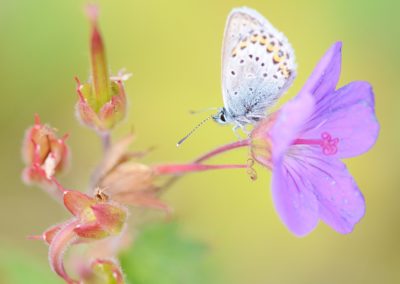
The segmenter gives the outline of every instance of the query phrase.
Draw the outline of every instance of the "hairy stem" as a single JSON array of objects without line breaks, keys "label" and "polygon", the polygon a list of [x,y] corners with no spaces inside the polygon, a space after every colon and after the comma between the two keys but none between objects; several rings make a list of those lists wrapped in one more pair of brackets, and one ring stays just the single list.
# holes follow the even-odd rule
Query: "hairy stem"
[{"label": "hairy stem", "polygon": [[250,145],[251,141],[250,139],[247,139],[238,141],[228,144],[224,145],[213,150],[201,156],[195,160],[194,159],[194,163],[200,163],[213,157],[228,151],[238,148],[242,147],[246,147]]},{"label": "hairy stem", "polygon": [[153,168],[157,174],[164,175],[170,175],[172,174],[177,175],[186,173],[191,172],[196,172],[208,170],[227,169],[242,168],[246,168],[247,166],[248,165],[238,164],[216,165],[206,165],[194,163],[195,164],[172,164],[158,165],[153,167]]},{"label": "hairy stem", "polygon": [[[251,140],[249,139],[245,139],[221,146],[199,157],[193,161],[193,164],[198,164],[218,155],[223,153],[237,148],[249,146],[251,142]],[[162,188],[162,191],[164,191],[170,187],[174,184],[179,180],[181,176],[177,175],[170,177],[164,184]]]},{"label": "hairy stem", "polygon": [[99,135],[101,139],[103,147],[103,152],[106,153],[111,146],[111,135],[109,131],[105,131],[107,132],[100,133]]}]

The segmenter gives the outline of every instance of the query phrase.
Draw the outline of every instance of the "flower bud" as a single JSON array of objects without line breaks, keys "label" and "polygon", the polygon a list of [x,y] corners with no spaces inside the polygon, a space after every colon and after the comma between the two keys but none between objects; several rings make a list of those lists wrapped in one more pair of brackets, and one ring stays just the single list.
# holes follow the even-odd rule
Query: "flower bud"
[{"label": "flower bud", "polygon": [[121,206],[112,202],[104,202],[77,191],[64,190],[64,203],[66,207],[73,215],[79,219],[79,223],[74,230],[78,237],[94,239],[101,239],[113,235],[119,234],[122,230],[127,218],[127,211]]},{"label": "flower bud", "polygon": [[[90,242],[120,234],[126,222],[127,216],[127,212],[125,208],[114,202],[110,201],[104,201],[87,195],[78,191],[64,189],[60,183],[54,177],[53,181],[63,195],[64,206],[75,216],[63,223],[53,226],[40,235],[36,236],[29,236],[30,239],[42,240],[49,245],[49,261],[53,270],[68,283],[103,283],[98,281],[90,282],[79,282],[74,280],[66,271],[64,267],[64,255],[67,248],[74,244]],[[106,283],[124,283],[123,276],[117,264],[111,261],[97,261],[91,268],[93,274],[102,279],[107,279],[111,281]]]},{"label": "flower bud", "polygon": [[97,259],[92,262],[90,269],[90,271],[84,278],[84,283],[93,284],[121,284],[125,283],[123,275],[120,266],[116,261],[107,259]]},{"label": "flower bud", "polygon": [[69,163],[69,150],[65,142],[67,135],[65,135],[61,138],[57,137],[54,129],[47,125],[41,124],[39,116],[35,115],[35,124],[26,131],[25,137],[23,142],[22,153],[26,167],[23,172],[23,180],[28,184],[38,183],[39,184],[50,184],[50,179],[55,175],[63,171]]},{"label": "flower bud", "polygon": [[92,128],[100,132],[105,132],[111,129],[120,121],[124,118],[126,111],[126,96],[122,82],[130,77],[122,74],[116,77],[109,77],[104,44],[98,27],[97,18],[97,6],[88,6],[87,13],[92,25],[90,48],[91,60],[91,80],[83,84],[77,79],[77,85],[78,101],[76,105],[77,116],[83,124]]}]

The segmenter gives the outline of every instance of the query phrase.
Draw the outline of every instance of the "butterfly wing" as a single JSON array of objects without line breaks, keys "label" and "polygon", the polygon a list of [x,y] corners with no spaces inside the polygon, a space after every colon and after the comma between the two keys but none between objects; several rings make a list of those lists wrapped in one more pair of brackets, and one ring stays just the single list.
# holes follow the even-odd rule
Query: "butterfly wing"
[{"label": "butterfly wing", "polygon": [[254,122],[265,116],[266,109],[272,105],[287,89],[291,84],[296,74],[296,68],[294,52],[286,37],[272,26],[264,17],[254,10],[245,7],[234,9],[228,17],[225,30],[222,54],[222,87],[224,104],[227,111],[236,124],[242,125]]}]

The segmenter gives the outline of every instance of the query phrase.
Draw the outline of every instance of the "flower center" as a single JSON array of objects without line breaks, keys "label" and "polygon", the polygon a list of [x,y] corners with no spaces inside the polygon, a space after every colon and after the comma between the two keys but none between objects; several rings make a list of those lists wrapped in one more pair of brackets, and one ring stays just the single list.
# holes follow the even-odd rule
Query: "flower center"
[{"label": "flower center", "polygon": [[337,153],[338,149],[338,145],[339,139],[337,138],[332,138],[332,137],[329,133],[325,132],[324,131],[321,135],[321,139],[296,139],[293,143],[293,145],[317,145],[321,147],[324,154],[327,155],[333,155]]}]

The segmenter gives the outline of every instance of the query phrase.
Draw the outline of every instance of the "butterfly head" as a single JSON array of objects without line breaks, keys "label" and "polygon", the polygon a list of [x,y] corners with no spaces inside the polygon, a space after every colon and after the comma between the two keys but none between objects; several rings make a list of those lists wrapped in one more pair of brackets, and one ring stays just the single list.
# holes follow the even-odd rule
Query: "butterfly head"
[{"label": "butterfly head", "polygon": [[231,122],[231,119],[225,108],[220,108],[218,112],[216,114],[212,116],[213,120],[219,124],[227,124]]}]

